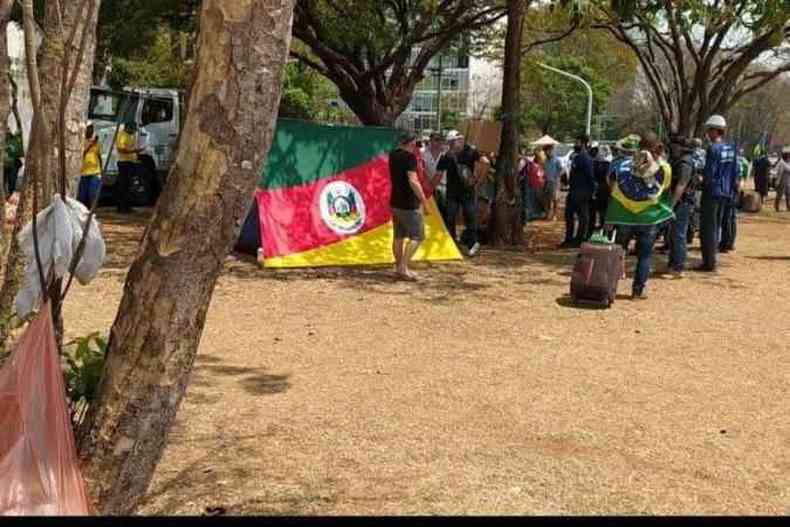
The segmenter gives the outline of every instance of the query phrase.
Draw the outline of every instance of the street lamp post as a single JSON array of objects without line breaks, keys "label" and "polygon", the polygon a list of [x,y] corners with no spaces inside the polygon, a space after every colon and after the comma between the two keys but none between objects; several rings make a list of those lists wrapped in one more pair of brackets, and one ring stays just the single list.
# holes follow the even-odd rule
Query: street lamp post
[{"label": "street lamp post", "polygon": [[593,97],[592,89],[589,83],[582,78],[578,76],[562,70],[546,65],[542,63],[538,63],[539,66],[543,68],[573,79],[583,84],[587,91],[588,95],[587,120],[586,123],[586,134],[589,136],[591,132]]}]

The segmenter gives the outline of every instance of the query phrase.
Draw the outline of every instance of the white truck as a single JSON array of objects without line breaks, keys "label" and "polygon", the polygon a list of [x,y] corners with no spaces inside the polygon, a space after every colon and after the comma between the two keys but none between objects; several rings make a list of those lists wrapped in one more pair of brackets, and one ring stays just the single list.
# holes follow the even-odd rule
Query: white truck
[{"label": "white truck", "polygon": [[145,146],[145,153],[138,156],[142,169],[130,186],[131,200],[134,206],[152,205],[160,194],[174,160],[179,136],[183,127],[184,109],[184,93],[169,89],[126,89],[122,91],[114,91],[108,88],[92,87],[87,117],[93,122],[102,148],[103,164],[106,168],[101,200],[112,200],[114,186],[117,175],[117,152],[113,144],[117,125],[134,118],[139,128],[138,146]]}]

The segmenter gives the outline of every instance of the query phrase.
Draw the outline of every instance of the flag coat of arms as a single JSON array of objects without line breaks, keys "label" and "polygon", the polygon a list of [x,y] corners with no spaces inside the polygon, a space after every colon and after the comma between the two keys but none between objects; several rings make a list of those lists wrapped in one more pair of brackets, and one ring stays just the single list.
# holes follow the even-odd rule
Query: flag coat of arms
[{"label": "flag coat of arms", "polygon": [[633,159],[629,157],[615,162],[610,170],[614,180],[607,210],[606,219],[606,224],[635,226],[644,225],[657,225],[674,218],[670,192],[671,182],[671,167],[664,162],[660,163],[661,168],[652,180],[646,181],[633,173]]},{"label": "flag coat of arms", "polygon": [[[388,154],[397,144],[397,131],[390,128],[326,126],[296,120],[280,119],[256,197],[258,205],[264,267],[303,267],[393,263],[391,246],[393,235],[390,205],[390,180]],[[449,260],[462,258],[446,227],[432,198],[425,219],[426,237],[415,256],[415,260]]]}]

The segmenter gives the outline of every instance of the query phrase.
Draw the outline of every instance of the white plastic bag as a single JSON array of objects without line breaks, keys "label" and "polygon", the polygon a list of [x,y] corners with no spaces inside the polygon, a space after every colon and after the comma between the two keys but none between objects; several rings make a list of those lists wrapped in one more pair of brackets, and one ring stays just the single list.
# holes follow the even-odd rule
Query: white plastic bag
[{"label": "white plastic bag", "polygon": [[[53,198],[52,204],[37,214],[37,227],[40,258],[45,279],[49,276],[51,268],[56,277],[63,277],[67,272],[81,239],[84,226],[89,214],[89,210],[77,201],[67,197],[65,203],[57,193]],[[19,242],[24,254],[26,263],[24,277],[24,283],[15,300],[15,309],[18,316],[24,318],[37,308],[42,297],[41,282],[35,256],[32,222],[23,228],[19,235]],[[97,274],[104,262],[106,251],[99,224],[94,217],[89,227],[82,259],[75,270],[75,276],[82,285],[89,283]]]}]

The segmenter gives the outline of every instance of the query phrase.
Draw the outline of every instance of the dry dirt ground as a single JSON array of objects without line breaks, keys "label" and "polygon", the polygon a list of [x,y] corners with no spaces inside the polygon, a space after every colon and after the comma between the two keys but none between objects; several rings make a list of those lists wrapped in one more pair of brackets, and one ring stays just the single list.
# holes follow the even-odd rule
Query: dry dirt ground
[{"label": "dry dirt ground", "polygon": [[[477,260],[421,267],[423,281],[416,285],[393,281],[387,269],[359,269],[276,272],[259,270],[252,261],[231,261],[214,294],[193,378],[166,451],[140,512],[147,514],[201,514],[212,507],[230,514],[598,514],[603,513],[790,514],[790,213],[741,216],[737,253],[725,256],[719,276],[691,275],[680,281],[651,277],[648,301],[633,302],[622,296],[610,311],[570,307],[566,297],[573,253],[550,250],[560,237],[560,223],[533,222],[528,229],[537,240],[531,252],[484,251]],[[103,214],[112,257],[96,283],[73,291],[65,315],[70,337],[110,328],[121,296],[124,274],[142,232],[145,215],[126,220]],[[665,269],[665,256],[656,256],[658,271]],[[630,278],[620,284],[621,294],[630,291]]]}]

